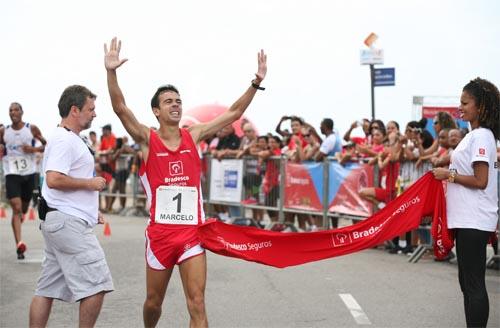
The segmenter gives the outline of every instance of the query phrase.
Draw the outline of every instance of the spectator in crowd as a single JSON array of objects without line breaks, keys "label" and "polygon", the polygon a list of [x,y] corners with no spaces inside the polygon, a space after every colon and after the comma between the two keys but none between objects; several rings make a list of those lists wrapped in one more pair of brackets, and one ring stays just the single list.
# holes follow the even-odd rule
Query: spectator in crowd
[{"label": "spectator in crowd", "polygon": [[216,148],[213,152],[212,155],[219,160],[225,157],[229,156],[239,149],[240,143],[240,139],[235,133],[233,126],[231,124],[224,127],[219,131],[218,136],[218,142]]},{"label": "spectator in crowd", "polygon": [[[357,144],[356,148],[359,153],[369,157],[375,157],[384,150],[384,142],[386,137],[386,133],[385,129],[370,128],[370,143],[365,145]],[[378,126],[377,124],[373,126]]]},{"label": "spectator in crowd", "polygon": [[226,155],[234,155],[237,157],[235,158],[240,158],[244,155],[248,155],[250,150],[250,147],[255,145],[257,141],[257,135],[255,130],[252,125],[253,124],[247,123],[246,122],[243,126],[242,130],[244,134],[240,141],[239,149],[235,150],[229,150]]},{"label": "spectator in crowd", "polygon": [[[349,129],[348,130],[344,135],[343,139],[347,142],[353,142],[357,144],[364,143],[366,143],[370,134],[370,120],[369,120],[365,118],[360,121],[356,121],[351,124]],[[364,138],[356,137],[351,137],[352,131],[358,127],[361,127],[363,131],[365,136]]]},{"label": "spectator in crowd", "polygon": [[[304,121],[300,118],[293,116],[291,119],[291,126],[293,135],[291,137],[285,154],[288,159],[294,162],[301,162],[300,154],[307,145],[308,144],[303,135],[302,130],[305,125]],[[285,220],[288,222],[293,224],[295,219],[295,214],[297,217],[299,228],[303,231],[309,230],[316,231],[317,227],[314,223],[311,216],[312,215],[300,213],[286,212],[285,215]]]},{"label": "spectator in crowd", "polygon": [[[386,147],[384,151],[389,153],[390,158],[384,170],[385,179],[381,184],[382,188],[385,183],[386,202],[391,201],[401,193],[400,177],[402,170],[401,155],[403,151],[402,137],[399,128],[399,124],[395,121],[389,121],[386,126],[387,132]],[[400,236],[395,237],[391,242],[394,247],[390,248],[389,253],[394,254],[401,252],[407,254],[413,250],[412,236],[412,232],[408,231]]]},{"label": "spectator in crowd", "polygon": [[100,142],[99,142],[95,131],[90,131],[89,134],[89,141],[90,145],[96,154],[100,147]]},{"label": "spectator in crowd", "polygon": [[[247,138],[244,131],[245,129],[245,125],[249,123],[249,121],[247,118],[243,118],[243,116],[240,120],[240,128],[243,133],[243,135],[240,139],[240,147],[242,143],[243,144],[247,144],[246,139]],[[250,126],[254,131],[252,123],[250,124]]]},{"label": "spectator in crowd", "polygon": [[297,144],[299,141],[303,148],[307,145],[307,141],[304,138],[302,134],[302,126],[304,125],[304,121],[300,118],[296,116],[289,117],[291,129],[291,134],[288,139],[288,144],[287,142],[285,153],[289,158],[293,157],[296,151]]},{"label": "spectator in crowd", "polygon": [[[265,200],[265,205],[268,206],[276,207],[279,196],[280,159],[273,159],[272,156],[281,156],[281,147],[282,149],[281,139],[277,136],[268,137],[268,148],[259,152],[258,155],[259,159],[265,163],[265,169],[264,178],[262,184]],[[267,210],[268,214],[272,222],[278,222],[278,211],[274,210]]]},{"label": "spectator in crowd", "polygon": [[392,121],[388,121],[386,125],[386,131],[388,136],[389,136],[394,132],[398,134],[400,133],[400,128],[399,124],[395,121],[391,120]]},{"label": "spectator in crowd", "polygon": [[302,135],[308,144],[304,148],[299,138],[295,138],[296,146],[296,151],[294,155],[296,157],[296,161],[310,161],[315,159],[319,150],[320,146],[320,142],[318,139],[317,134],[313,127],[305,126],[302,129]]},{"label": "spectator in crowd", "polygon": [[432,163],[436,167],[447,167],[450,163],[451,154],[463,137],[460,129],[450,129],[448,133],[448,148],[446,153],[442,155],[439,159]]},{"label": "spectator in crowd", "polygon": [[[453,129],[457,128],[457,125],[453,118],[449,113],[445,112],[438,112],[435,116],[433,120],[433,126],[437,136],[442,129]],[[433,142],[432,146],[425,150],[421,156],[431,154],[437,151],[439,147],[439,140],[437,137]]]},{"label": "spectator in crowd", "polygon": [[[259,152],[267,149],[267,136],[259,136],[257,139],[255,132],[251,126],[250,127],[246,126],[246,129],[251,129],[246,132],[247,134],[252,133],[252,135],[249,139],[249,145],[238,153],[237,158],[240,158],[244,155],[251,155],[245,159],[244,167],[245,169],[245,173],[243,177],[243,184],[245,188],[245,193],[246,199],[241,202],[245,204],[255,204],[259,202],[259,194],[262,182],[261,167],[258,157]],[[264,226],[261,224],[264,213],[262,209],[252,209],[253,217],[262,228]]]},{"label": "spectator in crowd", "polygon": [[385,125],[382,120],[378,119],[373,119],[370,123],[369,127],[370,135],[369,133],[370,138],[372,136],[371,131],[374,129],[380,130],[386,137],[387,135],[387,131]]},{"label": "spectator in crowd", "polygon": [[113,212],[113,205],[115,198],[114,194],[117,192],[123,196],[119,196],[120,202],[120,209],[118,213],[125,209],[126,201],[126,182],[129,176],[130,172],[130,163],[131,157],[134,151],[130,145],[128,145],[128,139],[125,135],[124,137],[116,139],[116,146],[114,150],[112,155],[112,159],[115,164],[115,171],[114,182],[111,189],[112,196],[110,196],[110,200],[107,208],[106,209],[107,212]]},{"label": "spectator in crowd", "polygon": [[284,121],[291,120],[292,116],[282,116],[275,130],[277,134],[283,138],[282,143],[283,144],[285,145],[288,144],[291,134],[289,130],[287,129],[282,129],[281,126]]},{"label": "spectator in crowd", "polygon": [[335,156],[339,164],[343,165],[343,166],[350,162],[355,162],[359,160],[357,151],[356,150],[356,145],[357,144],[352,141],[347,143],[342,147],[342,152],[337,152]]},{"label": "spectator in crowd", "polygon": [[[212,156],[220,160],[225,157],[229,157],[232,154],[239,149],[240,143],[240,138],[236,135],[232,123],[224,127],[219,131],[218,136],[218,142],[215,150],[212,151]],[[227,219],[227,214],[228,212],[230,217],[241,217],[241,212],[239,206],[234,206],[216,205],[214,207],[215,211],[219,213],[219,217],[222,219]]]},{"label": "spectator in crowd", "polygon": [[[385,149],[383,144],[385,137],[385,130],[373,129],[371,130],[372,148],[361,148],[358,144],[358,147],[361,151],[376,155],[369,161],[369,165],[378,165],[379,171],[379,176],[378,187],[372,187],[362,188],[359,192],[361,197],[371,202],[376,206],[382,208],[386,203],[394,198],[395,189],[394,185],[397,178],[398,173],[393,174],[396,169],[396,165],[389,166],[389,162],[397,162],[397,159],[393,156],[392,152]],[[397,173],[399,169],[399,166],[397,166]]]},{"label": "spectator in crowd", "polygon": [[433,147],[435,140],[429,131],[425,129],[417,129],[416,137],[413,141],[414,146],[417,150],[416,154],[417,154],[416,168],[419,170],[418,177],[422,176],[424,174],[432,168],[432,164],[429,160],[425,159],[426,154],[430,154],[429,149]]},{"label": "spectator in crowd", "polygon": [[[102,127],[102,131],[101,140],[98,153],[100,168],[99,172],[102,177],[106,180],[106,190],[110,191],[110,186],[112,185],[114,173],[114,162],[112,156],[112,154],[116,146],[116,138],[112,131],[111,124],[107,124]],[[105,204],[103,210],[104,213],[109,208],[111,200],[111,196],[105,196]]]},{"label": "spectator in crowd", "polygon": [[315,157],[314,160],[318,161],[322,161],[325,157],[329,156],[333,156],[337,153],[342,151],[342,146],[340,138],[338,134],[334,132],[334,124],[333,120],[329,118],[322,119],[320,126],[320,130],[323,135],[325,135],[325,138],[321,144],[320,148]]},{"label": "spectator in crowd", "polygon": [[416,149],[413,142],[417,137],[417,131],[420,127],[419,122],[415,121],[411,121],[407,123],[404,134],[400,136],[400,141],[399,143],[401,147],[400,156],[400,186],[401,192],[407,189],[414,181],[414,175],[416,159],[418,158],[418,149]]},{"label": "spectator in crowd", "polygon": [[449,158],[447,157],[448,153],[448,149],[450,148],[449,143],[449,129],[441,129],[441,130],[438,136],[439,146],[437,151],[428,157],[431,163],[432,163],[433,167],[446,167],[449,163]]},{"label": "spectator in crowd", "polygon": [[[419,160],[434,143],[434,139],[429,131],[425,129],[427,119],[424,118],[418,122],[420,122],[420,127],[416,129],[416,137],[412,140],[415,147],[414,151],[415,159],[416,159],[415,166],[413,182],[417,180],[423,175],[432,169],[432,163],[427,160]],[[428,229],[422,229],[418,230],[420,242],[429,246],[431,242],[430,230]],[[429,226],[431,221],[431,217],[425,217],[422,221],[422,226]]]}]

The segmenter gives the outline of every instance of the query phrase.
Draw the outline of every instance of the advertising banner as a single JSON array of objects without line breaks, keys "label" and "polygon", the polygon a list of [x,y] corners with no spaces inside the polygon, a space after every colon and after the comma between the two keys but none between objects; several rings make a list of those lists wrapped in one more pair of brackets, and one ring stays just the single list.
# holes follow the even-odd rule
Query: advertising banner
[{"label": "advertising banner", "polygon": [[[336,162],[330,162],[328,167],[329,173],[328,186],[328,201],[329,211],[350,215],[366,217],[372,215],[371,205],[369,202],[362,200],[358,193],[361,188],[369,187],[373,186],[373,167],[367,164],[349,163],[343,166]],[[293,209],[310,210],[321,212],[323,209],[323,163],[305,162],[301,163],[286,163],[284,207]]]},{"label": "advertising banner", "polygon": [[374,181],[373,166],[367,164],[349,163],[343,166],[336,162],[330,163],[330,186],[331,194],[329,198],[329,211],[339,213],[356,216],[368,217],[372,215],[372,204],[359,196],[359,191],[363,188],[374,186],[373,181]]},{"label": "advertising banner", "polygon": [[216,159],[212,159],[211,164],[210,195],[210,201],[241,202],[242,186],[243,161],[235,159],[227,159],[220,161]]}]

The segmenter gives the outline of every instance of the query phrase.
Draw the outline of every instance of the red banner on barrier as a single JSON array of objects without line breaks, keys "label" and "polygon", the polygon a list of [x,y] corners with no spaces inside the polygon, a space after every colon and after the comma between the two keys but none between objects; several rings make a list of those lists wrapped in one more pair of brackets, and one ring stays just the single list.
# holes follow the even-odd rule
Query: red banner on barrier
[{"label": "red banner on barrier", "polygon": [[431,173],[427,173],[410,187],[401,195],[371,217],[354,225],[332,230],[307,233],[287,233],[275,232],[249,227],[245,227],[225,224],[219,221],[210,221],[198,227],[198,233],[204,247],[218,254],[242,259],[281,268],[348,254],[376,246],[401,234],[417,228],[421,221],[422,217],[432,215],[433,219],[431,232],[433,237],[434,252],[437,258],[442,259],[447,255],[453,246],[453,240],[451,231],[447,229],[446,212],[446,203],[441,181],[435,180]]},{"label": "red banner on barrier", "polygon": [[[284,207],[289,208],[308,210],[322,211],[322,204],[314,185],[309,169],[311,167],[311,163],[308,167],[300,163],[286,163],[286,170],[284,200]],[[322,163],[315,163],[314,165],[321,169]]]},{"label": "red banner on barrier", "polygon": [[352,169],[342,182],[329,208],[329,211],[339,213],[357,216],[367,217],[372,215],[373,211],[372,210],[373,205],[360,197],[359,192],[362,188],[373,187],[373,166],[367,164],[363,164],[353,169]]},{"label": "red banner on barrier", "polygon": [[426,118],[432,118],[438,114],[440,112],[446,112],[452,116],[453,118],[457,119],[461,116],[459,116],[458,106],[453,107],[453,106],[442,107],[434,106],[423,106],[422,109],[422,116]]}]

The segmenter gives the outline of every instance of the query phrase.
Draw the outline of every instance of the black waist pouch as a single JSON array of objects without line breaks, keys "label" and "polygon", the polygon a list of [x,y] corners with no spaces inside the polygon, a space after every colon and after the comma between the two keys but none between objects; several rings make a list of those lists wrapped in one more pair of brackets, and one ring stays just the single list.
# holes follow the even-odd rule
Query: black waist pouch
[{"label": "black waist pouch", "polygon": [[47,203],[46,201],[41,194],[41,190],[39,190],[38,197],[38,215],[40,219],[41,220],[45,221],[46,215],[49,212],[54,211],[57,209],[50,208]]}]

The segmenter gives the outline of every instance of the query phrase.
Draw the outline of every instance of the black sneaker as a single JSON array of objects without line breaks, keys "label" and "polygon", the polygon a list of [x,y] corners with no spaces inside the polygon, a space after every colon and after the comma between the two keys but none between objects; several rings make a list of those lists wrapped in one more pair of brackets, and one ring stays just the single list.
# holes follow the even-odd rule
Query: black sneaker
[{"label": "black sneaker", "polygon": [[392,254],[398,254],[398,252],[402,250],[401,247],[397,246],[389,250],[389,253]]},{"label": "black sneaker", "polygon": [[17,246],[17,250],[16,251],[17,255],[17,259],[20,260],[21,260],[25,259],[24,252],[25,252],[27,248],[25,243],[21,241],[20,241]]},{"label": "black sneaker", "polygon": [[413,247],[411,246],[407,246],[403,248],[402,247],[402,251],[404,254],[408,254],[413,252]]}]

